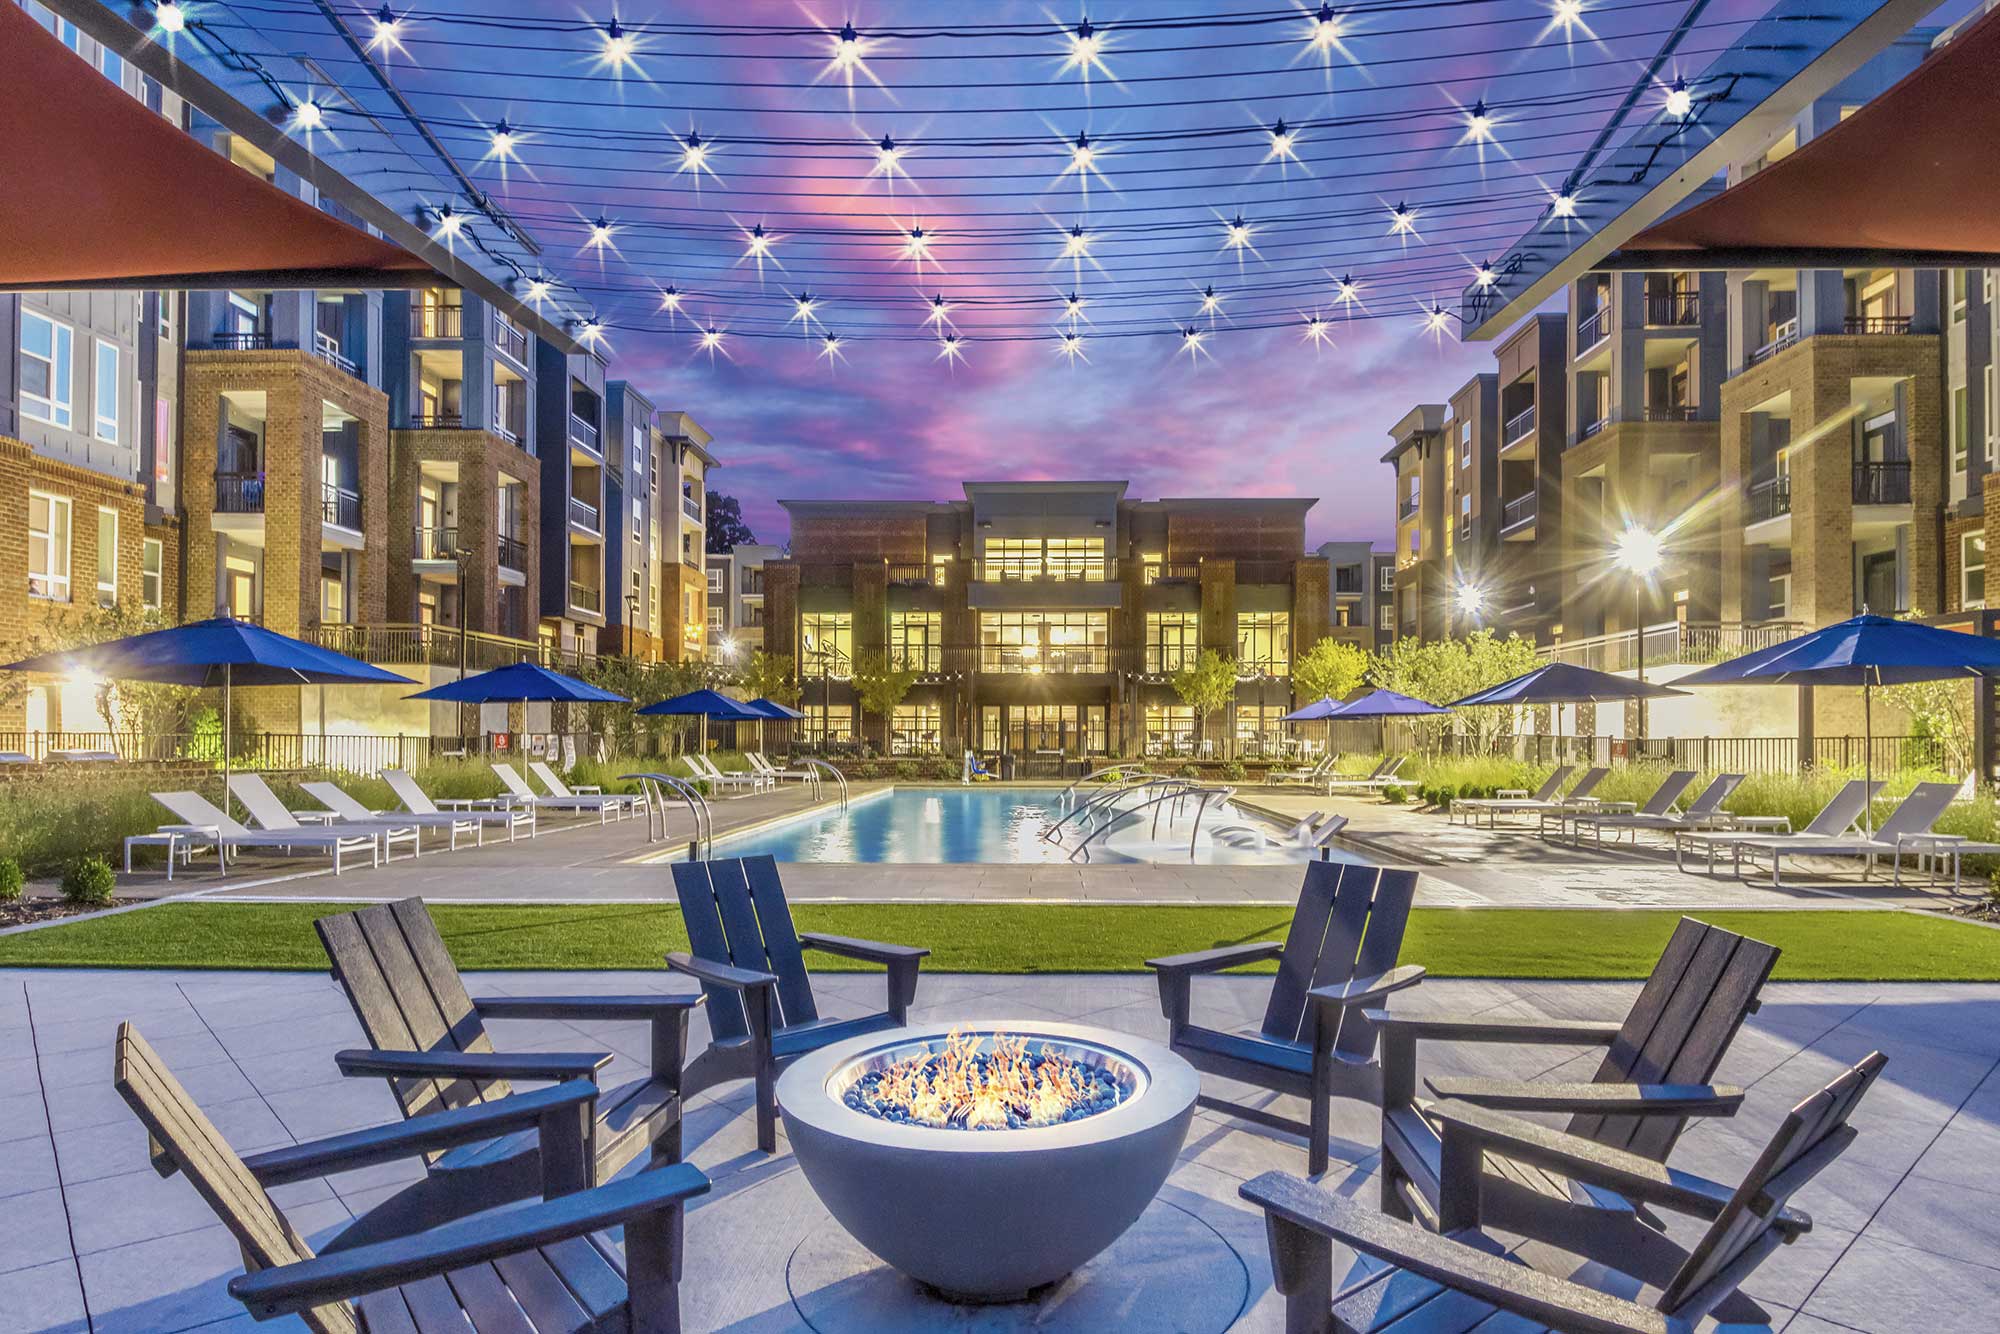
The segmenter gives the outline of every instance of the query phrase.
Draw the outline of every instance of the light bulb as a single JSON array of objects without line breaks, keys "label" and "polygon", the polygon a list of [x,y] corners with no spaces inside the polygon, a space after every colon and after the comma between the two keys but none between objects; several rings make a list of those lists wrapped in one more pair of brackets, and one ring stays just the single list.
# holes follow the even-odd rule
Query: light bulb
[{"label": "light bulb", "polygon": [[1685,80],[1677,77],[1665,98],[1665,110],[1668,115],[1678,119],[1684,119],[1691,114],[1693,107],[1693,97],[1686,84]]},{"label": "light bulb", "polygon": [[160,29],[169,34],[176,34],[184,31],[187,23],[187,16],[181,5],[172,0],[162,0],[155,8],[155,20]]}]

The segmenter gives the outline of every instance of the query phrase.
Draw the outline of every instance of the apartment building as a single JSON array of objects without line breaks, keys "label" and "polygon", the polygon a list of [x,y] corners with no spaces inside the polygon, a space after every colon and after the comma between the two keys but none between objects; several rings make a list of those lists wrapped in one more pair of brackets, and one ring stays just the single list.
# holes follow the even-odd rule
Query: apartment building
[{"label": "apartment building", "polygon": [[623,599],[622,618],[611,619],[623,652],[650,660],[679,662],[703,656],[707,645],[708,591],[704,572],[706,471],[716,463],[706,447],[711,437],[686,413],[656,410],[650,400],[625,381],[609,382],[610,439],[623,443],[608,451],[606,541],[610,587]]},{"label": "apartment building", "polygon": [[[1325,636],[1332,604],[1326,559],[1302,554],[1308,499],[1132,499],[1122,481],[965,483],[963,500],[947,502],[784,501],[791,520],[790,557],[764,561],[765,647],[800,664],[807,734],[864,739],[891,753],[969,747],[992,753],[1097,755],[1200,745],[1219,755],[1250,747],[1279,730],[1278,719],[1293,706],[1290,678],[1294,656]],[[1199,723],[1170,687],[1169,675],[1193,663],[1208,648],[1238,663],[1235,702]],[[919,676],[917,685],[891,718],[859,717],[852,682],[855,665],[876,655]]]},{"label": "apartment building", "polygon": [[1443,404],[1419,404],[1390,429],[1391,447],[1380,459],[1394,469],[1396,517],[1394,544],[1395,586],[1392,637],[1438,638],[1446,634],[1454,583],[1451,570],[1445,558],[1446,506],[1444,421],[1447,409]]},{"label": "apartment building", "polygon": [[537,448],[541,465],[541,540],[543,557],[540,638],[550,652],[595,654],[600,648],[600,633],[607,624],[605,528],[605,361],[599,352],[586,349],[568,353],[546,340],[537,339]]},{"label": "apartment building", "polygon": [[679,619],[666,626],[668,660],[685,661],[704,657],[708,643],[709,581],[706,572],[707,474],[719,463],[709,449],[712,438],[687,412],[665,411],[655,421],[663,444],[664,476],[671,480],[661,503],[674,522],[666,532],[661,573],[661,597],[665,614]]},{"label": "apartment building", "polygon": [[1568,440],[1568,335],[1565,316],[1538,313],[1495,347],[1499,432],[1491,469],[1497,480],[1496,567],[1483,592],[1493,607],[1495,621],[1545,644],[1562,626],[1563,587],[1560,572],[1545,554],[1562,545],[1562,460]]},{"label": "apartment building", "polygon": [[744,544],[724,553],[711,553],[706,556],[706,620],[710,652],[719,652],[724,659],[742,661],[765,648],[765,564],[784,557],[784,548],[766,544]]},{"label": "apartment building", "polygon": [[1327,563],[1330,599],[1326,636],[1370,652],[1393,639],[1395,578],[1394,553],[1375,549],[1366,541],[1331,541],[1318,546],[1316,554]]}]

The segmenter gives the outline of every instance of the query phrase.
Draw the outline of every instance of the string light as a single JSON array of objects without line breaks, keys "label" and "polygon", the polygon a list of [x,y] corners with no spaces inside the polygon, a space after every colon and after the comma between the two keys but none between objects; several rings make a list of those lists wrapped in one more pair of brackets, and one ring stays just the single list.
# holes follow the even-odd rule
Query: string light
[{"label": "string light", "polygon": [[707,352],[712,365],[718,352],[728,357],[728,352],[724,342],[725,334],[712,325],[700,333],[697,345],[697,352]]},{"label": "string light", "polygon": [[1087,133],[1079,132],[1072,149],[1071,170],[1088,173],[1095,159],[1095,152],[1089,144]]},{"label": "string light", "polygon": [[636,66],[636,38],[622,30],[615,16],[603,28],[602,45],[596,62],[599,67],[608,67],[614,76],[621,76],[627,68]]},{"label": "string light", "polygon": [[1693,111],[1693,97],[1684,79],[1677,76],[1665,97],[1665,108],[1666,114],[1677,119],[1686,119]]},{"label": "string light", "polygon": [[1081,224],[1076,224],[1069,229],[1064,245],[1063,258],[1079,261],[1090,257],[1089,250],[1092,238],[1085,232]]},{"label": "string light", "polygon": [[438,206],[434,214],[436,224],[433,233],[433,239],[442,239],[448,244],[454,241],[462,234],[466,220],[465,216],[456,212],[450,204]]},{"label": "string light", "polygon": [[1265,160],[1278,159],[1282,162],[1287,161],[1297,161],[1296,146],[1296,138],[1281,117],[1270,130],[1270,145]]},{"label": "string light", "polygon": [[1088,362],[1088,358],[1084,352],[1081,338],[1075,331],[1069,331],[1060,335],[1056,349],[1058,354],[1066,359],[1072,367],[1079,359]]},{"label": "string light", "polygon": [[1418,211],[1408,207],[1406,203],[1400,201],[1392,210],[1392,219],[1390,235],[1403,236],[1416,234],[1416,225],[1418,218]]},{"label": "string light", "polygon": [[1197,364],[1201,357],[1210,355],[1203,345],[1208,335],[1194,326],[1189,326],[1183,330],[1180,351],[1189,357],[1191,364]]},{"label": "string light", "polygon": [[181,5],[174,0],[161,0],[155,7],[155,21],[160,30],[170,35],[183,32],[187,25],[187,15]]},{"label": "string light", "polygon": [[1451,313],[1441,305],[1434,303],[1430,309],[1425,311],[1421,324],[1422,332],[1433,336],[1441,342],[1444,335],[1450,330]]},{"label": "string light", "polygon": [[308,95],[295,104],[291,113],[292,128],[310,133],[324,128],[325,122],[324,109]]},{"label": "string light", "polygon": [[1544,38],[1557,33],[1568,43],[1579,30],[1587,37],[1594,36],[1584,20],[1586,6],[1583,0],[1552,0],[1550,21],[1541,34]]},{"label": "string light", "polygon": [[680,311],[683,295],[673,286],[669,286],[661,292],[661,309],[672,314],[676,314]]},{"label": "string light", "polygon": [[403,42],[404,23],[386,3],[373,16],[373,30],[365,49],[380,55],[389,52],[408,54]]},{"label": "string light", "polygon": [[815,318],[815,312],[818,302],[809,291],[802,291],[794,300],[794,313],[788,323],[799,322],[803,324],[808,333]]},{"label": "string light", "polygon": [[1482,262],[1475,270],[1474,278],[1477,286],[1482,290],[1491,288],[1497,280],[1497,275],[1489,262]]},{"label": "string light", "polygon": [[602,250],[611,246],[617,227],[605,217],[600,215],[590,223],[586,249]]},{"label": "string light", "polygon": [[925,262],[936,262],[930,250],[933,238],[921,225],[915,225],[905,231],[898,226],[902,237],[901,258],[915,263],[920,273]]},{"label": "string light", "polygon": [[1065,73],[1075,67],[1087,83],[1094,69],[1109,78],[1109,70],[1102,60],[1104,42],[1086,16],[1077,24],[1068,37],[1068,53],[1059,73]]},{"label": "string light", "polygon": [[941,339],[936,359],[944,359],[950,368],[964,359],[963,341],[957,333],[948,333]]},{"label": "string light", "polygon": [[842,340],[830,331],[823,335],[818,357],[827,361],[830,370],[835,363],[846,360],[841,350]]},{"label": "string light", "polygon": [[940,292],[932,298],[925,320],[926,326],[941,332],[950,324],[949,314],[953,307]]},{"label": "string light", "polygon": [[1083,311],[1088,302],[1078,294],[1073,291],[1065,297],[1065,316],[1071,323],[1073,329],[1076,322],[1080,319],[1087,319]]},{"label": "string light", "polygon": [[745,253],[740,263],[746,261],[756,261],[761,277],[764,262],[767,258],[776,262],[772,249],[777,239],[766,232],[762,223],[758,223],[743,234]]},{"label": "string light", "polygon": [[1340,47],[1343,35],[1342,22],[1330,5],[1323,3],[1309,23],[1307,39],[1310,48],[1314,51],[1329,55]]},{"label": "string light", "polygon": [[831,63],[832,69],[849,73],[863,64],[863,44],[851,23],[845,23],[834,42]]},{"label": "string light", "polygon": [[900,175],[907,178],[907,172],[900,163],[905,150],[894,142],[890,135],[885,134],[877,146],[875,164],[869,174],[871,178],[879,175],[887,178],[893,191],[895,178]]},{"label": "string light", "polygon": [[1462,142],[1484,143],[1491,141],[1494,122],[1483,100],[1476,100],[1473,106],[1467,114],[1467,132]]},{"label": "string light", "polygon": [[526,281],[524,294],[526,299],[538,309],[551,297],[552,285],[545,277],[538,276]]},{"label": "string light", "polygon": [[1576,216],[1578,201],[1573,193],[1566,190],[1553,195],[1551,206],[1553,217],[1561,219],[1570,219]]},{"label": "string light", "polygon": [[1331,327],[1318,313],[1312,315],[1304,317],[1305,323],[1302,339],[1318,348],[1332,345]]},{"label": "string light", "polygon": [[603,325],[597,319],[593,318],[581,323],[578,327],[578,333],[581,340],[587,346],[594,346],[602,337],[604,333]]},{"label": "string light", "polygon": [[519,137],[504,118],[493,126],[490,138],[491,147],[488,157],[504,161],[514,158]]},{"label": "string light", "polygon": [[1211,284],[1203,289],[1199,313],[1209,317],[1212,324],[1216,317],[1220,314],[1224,298],[1215,292]]},{"label": "string light", "polygon": [[1252,243],[1254,230],[1239,213],[1225,225],[1225,250],[1254,250]]},{"label": "string light", "polygon": [[1335,281],[1335,298],[1337,303],[1346,306],[1351,306],[1359,303],[1361,298],[1361,287],[1350,274],[1344,274]]}]

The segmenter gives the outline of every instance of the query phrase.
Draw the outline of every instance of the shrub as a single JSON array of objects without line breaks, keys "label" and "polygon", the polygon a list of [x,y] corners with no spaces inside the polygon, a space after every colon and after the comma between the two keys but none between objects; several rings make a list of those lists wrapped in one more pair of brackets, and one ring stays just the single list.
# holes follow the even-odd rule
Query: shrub
[{"label": "shrub", "polygon": [[1383,795],[1385,802],[1392,804],[1403,804],[1406,800],[1405,790],[1399,785],[1389,785],[1384,788]]},{"label": "shrub", "polygon": [[1232,782],[1241,782],[1247,777],[1247,767],[1240,760],[1231,760],[1222,765],[1222,776],[1225,781]]},{"label": "shrub", "polygon": [[958,779],[962,773],[962,762],[956,762],[946,756],[941,755],[930,757],[923,762],[924,776],[933,781],[948,781]]},{"label": "shrub", "polygon": [[1201,772],[1197,765],[1190,762],[1181,764],[1176,772],[1176,776],[1188,779],[1197,779],[1201,778]]},{"label": "shrub", "polygon": [[0,902],[11,902],[21,898],[25,881],[25,876],[18,862],[13,857],[0,857]]},{"label": "shrub", "polygon": [[65,901],[80,905],[103,905],[112,903],[115,875],[109,863],[101,856],[89,855],[74,860],[63,872],[61,885]]},{"label": "shrub", "polygon": [[894,777],[901,781],[912,781],[917,779],[921,773],[919,763],[913,760],[905,759],[897,761],[894,765]]}]

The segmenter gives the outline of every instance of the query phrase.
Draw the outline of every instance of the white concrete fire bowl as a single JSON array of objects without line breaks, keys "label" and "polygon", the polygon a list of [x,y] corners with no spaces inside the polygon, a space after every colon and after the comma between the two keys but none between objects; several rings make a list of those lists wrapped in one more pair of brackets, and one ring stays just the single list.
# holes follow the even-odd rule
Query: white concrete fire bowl
[{"label": "white concrete fire bowl", "polygon": [[[995,1020],[918,1027],[841,1042],[796,1061],[779,1078],[776,1091],[790,1145],[810,1185],[833,1217],[880,1259],[954,1300],[1012,1301],[1059,1280],[1112,1244],[1136,1221],[1160,1189],[1185,1143],[1200,1078],[1188,1063],[1159,1044],[1087,1025]],[[869,1074],[916,1053],[941,1050],[952,1032],[987,1039],[1004,1034],[1027,1039],[1031,1051],[1055,1053],[1102,1071],[1118,1084],[1123,1096],[1108,1109],[1052,1125],[978,1129],[907,1124],[855,1109],[843,1100],[849,1088]]]}]

